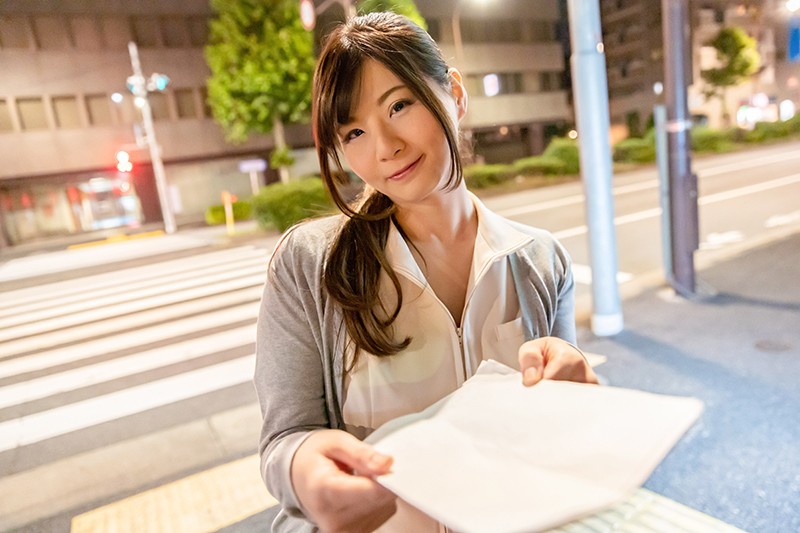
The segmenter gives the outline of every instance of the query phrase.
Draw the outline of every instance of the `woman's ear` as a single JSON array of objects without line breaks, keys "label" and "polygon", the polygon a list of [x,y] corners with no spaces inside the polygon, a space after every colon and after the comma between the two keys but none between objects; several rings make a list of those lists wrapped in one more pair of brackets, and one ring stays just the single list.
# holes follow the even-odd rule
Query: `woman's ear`
[{"label": "woman's ear", "polygon": [[456,68],[451,68],[447,71],[450,78],[451,87],[451,91],[455,100],[457,108],[457,118],[460,120],[466,113],[468,105],[468,96],[463,83],[463,78],[460,72]]}]

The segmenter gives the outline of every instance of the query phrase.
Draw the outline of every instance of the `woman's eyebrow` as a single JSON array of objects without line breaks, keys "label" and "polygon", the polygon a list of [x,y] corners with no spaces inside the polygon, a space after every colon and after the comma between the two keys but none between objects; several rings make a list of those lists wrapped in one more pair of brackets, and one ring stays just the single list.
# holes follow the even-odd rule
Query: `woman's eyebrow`
[{"label": "woman's eyebrow", "polygon": [[392,92],[405,88],[405,85],[401,84],[393,87],[389,89],[385,92],[378,98],[377,102],[379,105],[383,103],[389,96]]}]

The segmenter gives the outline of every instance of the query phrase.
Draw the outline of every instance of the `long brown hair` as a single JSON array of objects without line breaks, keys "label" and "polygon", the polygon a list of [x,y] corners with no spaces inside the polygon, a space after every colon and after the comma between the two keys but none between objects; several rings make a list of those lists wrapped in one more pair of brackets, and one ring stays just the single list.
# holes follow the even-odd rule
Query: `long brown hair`
[{"label": "long brown hair", "polygon": [[[325,266],[323,285],[342,310],[345,328],[349,337],[354,344],[356,357],[361,350],[380,356],[393,355],[407,347],[411,339],[395,339],[392,326],[402,306],[402,293],[399,281],[386,256],[385,247],[396,208],[392,200],[383,194],[368,187],[354,205],[348,204],[336,187],[346,182],[346,174],[340,159],[337,127],[348,122],[357,92],[360,74],[366,60],[376,60],[395,74],[437,119],[444,131],[451,153],[451,174],[445,186],[449,191],[459,186],[462,179],[457,130],[440,99],[429,84],[434,83],[447,90],[451,88],[448,66],[435,42],[424,30],[405,17],[391,13],[372,13],[351,19],[331,32],[323,47],[314,77],[312,121],[322,178],[338,208],[348,217],[332,245]],[[379,296],[381,270],[386,272],[396,291],[396,306],[389,310]]]}]

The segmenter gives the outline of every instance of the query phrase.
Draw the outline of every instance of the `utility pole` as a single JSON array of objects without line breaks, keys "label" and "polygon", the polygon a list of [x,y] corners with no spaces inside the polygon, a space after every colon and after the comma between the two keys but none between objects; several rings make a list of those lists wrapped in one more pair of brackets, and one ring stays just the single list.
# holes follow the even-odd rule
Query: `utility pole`
[{"label": "utility pole", "polygon": [[690,42],[688,0],[662,0],[665,88],[665,103],[667,112],[666,129],[668,144],[669,202],[669,213],[671,244],[671,262],[672,272],[668,279],[676,292],[685,297],[693,297],[696,292],[696,284],[693,252],[699,248],[698,196],[697,176],[691,172],[690,139],[691,122],[688,112],[687,89]]},{"label": "utility pole", "polygon": [[623,330],[623,318],[617,278],[617,248],[614,221],[613,196],[611,186],[611,153],[609,137],[610,123],[609,118],[606,67],[601,29],[599,0],[568,0],[568,7],[572,54],[571,58],[572,84],[575,97],[576,122],[579,135],[581,172],[584,186],[592,273],[592,310],[591,327],[594,334],[600,336],[614,335]]},{"label": "utility pole", "polygon": [[164,223],[164,229],[167,234],[175,233],[176,225],[169,199],[169,194],[167,181],[159,147],[157,143],[153,123],[152,112],[147,95],[150,90],[164,90],[169,80],[165,75],[155,74],[148,79],[143,76],[136,43],[129,42],[128,47],[133,71],[133,75],[128,78],[127,86],[135,98],[135,105],[141,110],[145,139],[148,146]]}]

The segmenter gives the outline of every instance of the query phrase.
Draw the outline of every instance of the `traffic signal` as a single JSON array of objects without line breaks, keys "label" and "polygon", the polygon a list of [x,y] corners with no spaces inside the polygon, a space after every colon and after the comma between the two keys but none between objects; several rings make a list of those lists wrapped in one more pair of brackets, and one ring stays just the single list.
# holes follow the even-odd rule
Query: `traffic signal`
[{"label": "traffic signal", "polygon": [[118,171],[126,173],[131,172],[133,167],[128,152],[124,151],[120,151],[116,153],[117,163],[117,167]]},{"label": "traffic signal", "polygon": [[147,87],[148,91],[164,91],[170,83],[170,79],[167,75],[158,73],[153,73],[148,81]]}]

